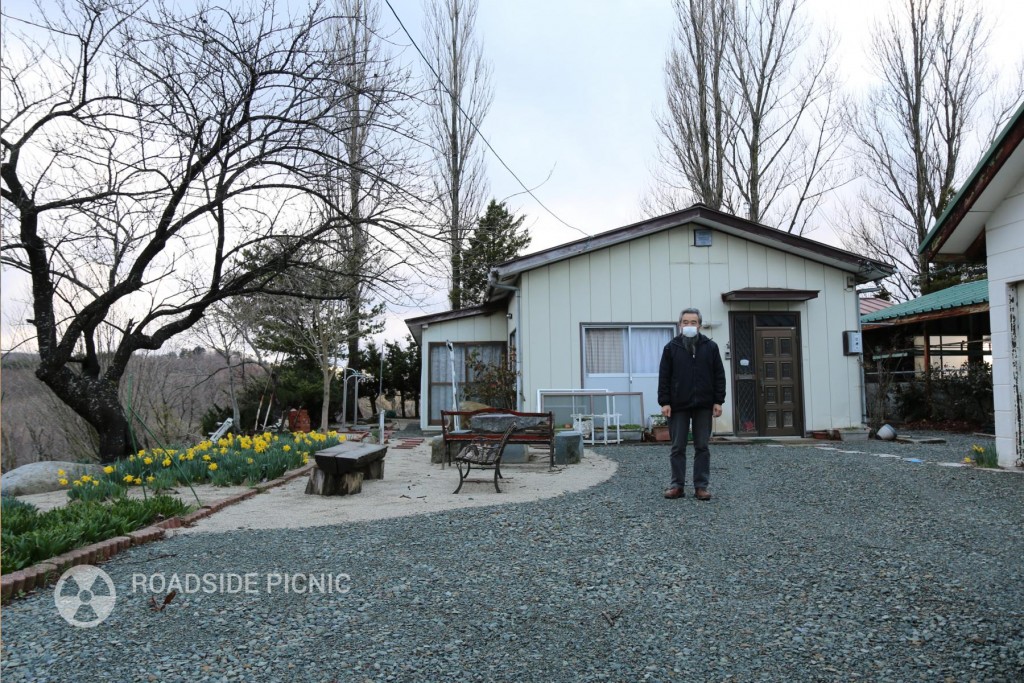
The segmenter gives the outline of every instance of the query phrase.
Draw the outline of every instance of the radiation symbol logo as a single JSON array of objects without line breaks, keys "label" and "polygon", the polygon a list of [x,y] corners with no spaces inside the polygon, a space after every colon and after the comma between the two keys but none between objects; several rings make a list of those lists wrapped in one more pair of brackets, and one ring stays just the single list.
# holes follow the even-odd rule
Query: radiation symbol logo
[{"label": "radiation symbol logo", "polygon": [[59,579],[54,590],[54,599],[58,612],[68,623],[76,627],[89,628],[97,626],[109,616],[113,609],[116,599],[116,592],[113,582],[108,574],[99,568],[89,565],[81,565],[70,568]]}]

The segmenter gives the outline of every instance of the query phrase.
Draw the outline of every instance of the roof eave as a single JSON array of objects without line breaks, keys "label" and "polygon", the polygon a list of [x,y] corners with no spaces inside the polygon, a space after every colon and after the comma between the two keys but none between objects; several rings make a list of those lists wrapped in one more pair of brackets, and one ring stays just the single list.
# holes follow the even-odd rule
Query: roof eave
[{"label": "roof eave", "polygon": [[[930,260],[935,260],[940,251],[951,236],[969,216],[972,208],[992,181],[997,176],[1013,153],[1024,139],[1024,103],[1022,103],[1004,129],[982,157],[960,190],[948,204],[932,228],[922,241],[918,251]],[[957,255],[945,254],[946,260],[950,260]]]},{"label": "roof eave", "polygon": [[546,265],[689,223],[694,223],[740,237],[767,246],[778,248],[780,243],[786,246],[789,253],[826,264],[854,275],[857,283],[877,281],[894,273],[896,268],[884,263],[728,214],[697,204],[686,209],[608,231],[563,245],[517,258],[497,265],[493,271],[493,281],[505,284],[513,282],[523,273]]}]

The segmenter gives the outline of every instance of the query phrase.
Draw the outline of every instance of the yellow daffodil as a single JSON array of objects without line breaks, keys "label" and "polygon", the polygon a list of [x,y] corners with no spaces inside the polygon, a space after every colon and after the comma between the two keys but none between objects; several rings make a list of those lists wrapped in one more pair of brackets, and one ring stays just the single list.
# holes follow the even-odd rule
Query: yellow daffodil
[{"label": "yellow daffodil", "polygon": [[82,475],[81,480],[84,484],[92,480],[92,477],[89,475]]},{"label": "yellow daffodil", "polygon": [[209,470],[212,471],[216,471],[218,468],[218,464],[214,462],[209,464]]},{"label": "yellow daffodil", "polygon": [[155,480],[155,476],[149,475],[151,476],[147,476],[146,481],[150,483],[154,482]]},{"label": "yellow daffodil", "polygon": [[162,462],[163,467],[170,467],[172,463],[171,457],[167,457],[169,458],[165,458]]},{"label": "yellow daffodil", "polygon": [[112,474],[115,470],[116,469],[112,466],[107,465],[103,469],[104,473],[110,475],[108,474]]},{"label": "yellow daffodil", "polygon": [[95,486],[99,486],[100,484],[101,483],[97,480],[95,479],[91,479],[92,483]]},{"label": "yellow daffodil", "polygon": [[247,458],[247,464],[251,465],[255,463],[254,462],[253,458]]},{"label": "yellow daffodil", "polygon": [[146,457],[144,458],[143,459],[143,463],[146,465],[151,465],[153,461],[151,457]]},{"label": "yellow daffodil", "polygon": [[75,480],[73,483],[74,486],[82,486],[82,482],[79,480]]},{"label": "yellow daffodil", "polygon": [[134,484],[137,485],[141,485],[142,481],[140,477],[135,477],[133,481]]},{"label": "yellow daffodil", "polygon": [[62,486],[66,486],[68,485],[68,481],[66,478],[63,478],[59,479],[59,484]]},{"label": "yellow daffodil", "polygon": [[133,475],[129,474],[123,477],[123,481],[124,481],[130,484],[133,480],[134,479]]},{"label": "yellow daffodil", "polygon": [[288,444],[284,445],[282,450],[285,452],[290,452],[291,448]]},{"label": "yellow daffodil", "polygon": [[65,470],[61,469],[59,469],[57,474],[58,474],[59,477],[63,477],[67,475],[66,474]]}]

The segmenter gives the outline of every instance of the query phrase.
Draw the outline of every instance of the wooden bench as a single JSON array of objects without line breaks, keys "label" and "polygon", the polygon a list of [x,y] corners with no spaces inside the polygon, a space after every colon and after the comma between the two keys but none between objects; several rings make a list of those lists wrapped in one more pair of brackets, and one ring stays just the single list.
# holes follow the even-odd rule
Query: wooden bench
[{"label": "wooden bench", "polygon": [[[524,412],[495,408],[487,408],[474,411],[441,411],[442,425],[442,434],[447,462],[452,464],[451,445],[483,440],[500,441],[503,437],[503,430],[493,431],[481,431],[472,427],[473,418],[478,416],[497,415],[507,415],[513,418],[517,427],[508,439],[508,443],[547,446],[550,466],[554,468],[554,425],[552,412]],[[454,430],[454,417],[459,417],[460,430]]]},{"label": "wooden bench", "polygon": [[[500,471],[501,459],[505,448],[516,427],[516,423],[513,420],[497,442],[491,439],[482,439],[471,442],[461,448],[455,457],[455,462],[458,468],[460,478],[459,485],[453,493],[458,494],[461,489],[474,465],[479,469],[495,469],[494,484],[497,493],[501,492],[498,482],[502,477]],[[463,465],[465,465],[465,472],[463,472]]]},{"label": "wooden bench", "polygon": [[350,495],[360,493],[363,479],[383,479],[384,459],[388,448],[386,445],[345,442],[318,452],[314,455],[316,466],[311,470],[305,493],[325,496],[330,495]]}]

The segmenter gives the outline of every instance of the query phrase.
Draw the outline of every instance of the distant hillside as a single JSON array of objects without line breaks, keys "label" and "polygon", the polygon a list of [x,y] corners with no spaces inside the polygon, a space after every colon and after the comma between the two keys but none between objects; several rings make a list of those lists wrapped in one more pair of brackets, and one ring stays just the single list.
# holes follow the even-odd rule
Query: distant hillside
[{"label": "distant hillside", "polygon": [[[96,445],[92,430],[34,376],[39,357],[33,353],[10,353],[3,357],[0,378],[0,443],[3,471],[37,460],[86,460],[95,458]],[[201,421],[203,416],[215,403],[221,406],[230,405],[228,372],[222,359],[215,354],[190,351],[181,354],[152,354],[133,358],[125,377],[131,379],[133,407],[162,443],[184,443],[202,438]],[[247,379],[264,376],[263,370],[250,361],[243,370],[237,366],[232,369],[238,389]]]}]

